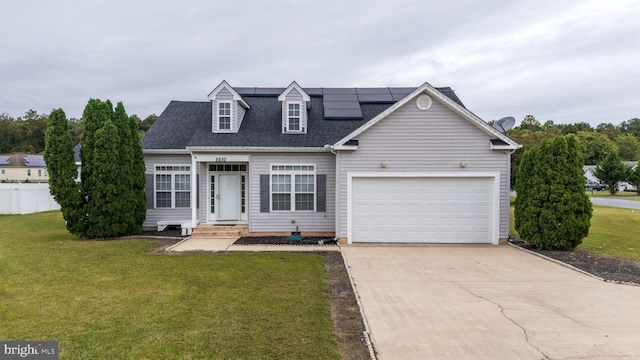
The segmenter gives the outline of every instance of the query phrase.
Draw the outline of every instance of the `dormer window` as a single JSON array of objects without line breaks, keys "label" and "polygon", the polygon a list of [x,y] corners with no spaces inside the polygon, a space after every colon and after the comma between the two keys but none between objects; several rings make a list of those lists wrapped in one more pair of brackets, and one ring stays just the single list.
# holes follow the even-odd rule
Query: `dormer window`
[{"label": "dormer window", "polygon": [[212,133],[238,133],[245,115],[250,108],[249,106],[235,90],[225,81],[220,84],[210,93],[208,97],[211,101],[212,107]]},{"label": "dormer window", "polygon": [[295,103],[288,103],[288,108],[287,121],[288,127],[287,132],[294,132],[305,131],[301,127],[301,103],[297,102]]},{"label": "dormer window", "polygon": [[282,127],[283,133],[304,134],[307,132],[308,111],[311,106],[311,100],[309,95],[294,81],[279,95],[278,99],[282,104]]},{"label": "dormer window", "polygon": [[231,130],[231,102],[218,102],[218,130]]}]

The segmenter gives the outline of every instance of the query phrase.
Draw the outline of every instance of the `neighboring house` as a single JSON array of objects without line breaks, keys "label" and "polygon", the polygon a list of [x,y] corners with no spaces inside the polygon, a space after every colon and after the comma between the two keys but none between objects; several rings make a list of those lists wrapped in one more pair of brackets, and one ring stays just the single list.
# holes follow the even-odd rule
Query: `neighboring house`
[{"label": "neighboring house", "polygon": [[[599,179],[594,175],[595,169],[597,165],[585,165],[583,168],[587,181],[595,181],[600,183],[600,179]],[[618,191],[636,191],[636,187],[628,182],[618,182]],[[624,164],[632,168],[632,170],[636,168],[639,162],[627,161],[623,161]]]},{"label": "neighboring house", "polygon": [[597,165],[584,165],[583,167],[584,175],[587,181],[594,181],[600,183],[600,181],[594,174],[596,166]]},{"label": "neighboring house", "polygon": [[43,155],[34,155],[15,154],[11,155],[0,155],[0,182],[49,182],[49,177]]},{"label": "neighboring house", "polygon": [[330,235],[349,242],[498,243],[507,239],[509,230],[509,189],[510,155],[519,145],[466,109],[451,88],[435,88],[426,83],[416,88],[302,88],[295,81],[285,88],[232,87],[225,80],[209,94],[206,102],[172,101],[142,138],[147,180],[147,217],[143,225],[147,227],[170,223],[194,227],[199,224],[246,225],[252,235],[301,233]]}]

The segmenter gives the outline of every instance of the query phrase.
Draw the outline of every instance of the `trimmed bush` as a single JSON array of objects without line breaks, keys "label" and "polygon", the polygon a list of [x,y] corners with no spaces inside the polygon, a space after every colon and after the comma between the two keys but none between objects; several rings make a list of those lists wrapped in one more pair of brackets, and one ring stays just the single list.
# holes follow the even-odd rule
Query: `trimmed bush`
[{"label": "trimmed bush", "polygon": [[578,140],[572,135],[545,140],[540,148],[531,150],[524,154],[518,173],[516,184],[515,221],[516,229],[523,239],[536,248],[547,250],[568,250],[576,248],[588,234],[592,212],[592,205],[585,191],[585,180],[582,169],[583,161]]}]

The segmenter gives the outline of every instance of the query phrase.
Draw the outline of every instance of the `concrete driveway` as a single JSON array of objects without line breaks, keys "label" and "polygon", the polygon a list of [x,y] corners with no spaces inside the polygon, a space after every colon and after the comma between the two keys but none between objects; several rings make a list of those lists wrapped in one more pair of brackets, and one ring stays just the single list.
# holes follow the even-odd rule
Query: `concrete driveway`
[{"label": "concrete driveway", "polygon": [[374,346],[380,359],[610,359],[616,358],[640,359],[640,287],[603,282],[507,245],[495,246],[344,246],[343,250],[362,304]]}]

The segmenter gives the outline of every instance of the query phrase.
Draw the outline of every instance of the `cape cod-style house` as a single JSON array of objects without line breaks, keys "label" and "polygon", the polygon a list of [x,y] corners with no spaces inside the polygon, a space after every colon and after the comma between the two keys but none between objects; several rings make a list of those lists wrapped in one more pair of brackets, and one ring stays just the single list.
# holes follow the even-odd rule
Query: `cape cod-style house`
[{"label": "cape cod-style house", "polygon": [[498,243],[509,238],[509,188],[510,154],[520,146],[468,110],[450,88],[436,88],[427,83],[418,87],[350,88],[305,88],[294,82],[283,88],[233,87],[224,80],[201,102],[171,101],[142,140],[146,166],[148,211],[144,226],[162,228],[167,225],[180,225],[188,231],[199,226],[243,226],[250,235],[303,233],[333,236],[345,242]]}]

